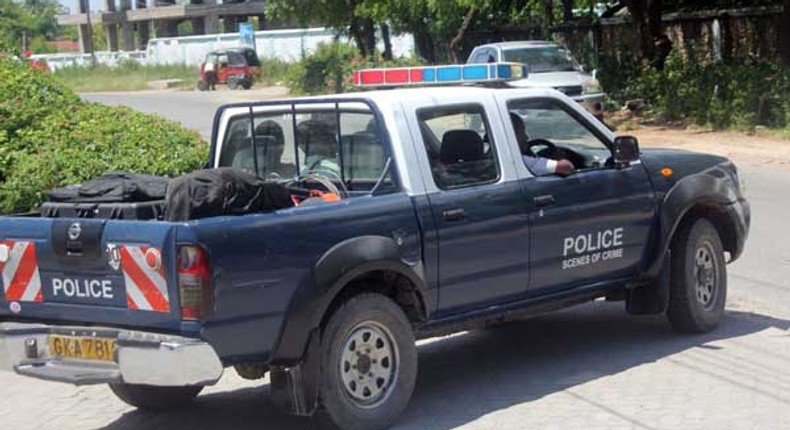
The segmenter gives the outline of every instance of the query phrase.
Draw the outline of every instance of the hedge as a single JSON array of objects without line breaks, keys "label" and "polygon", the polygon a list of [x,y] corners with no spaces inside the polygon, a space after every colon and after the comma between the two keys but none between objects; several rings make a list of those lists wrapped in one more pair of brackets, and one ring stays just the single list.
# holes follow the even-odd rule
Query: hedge
[{"label": "hedge", "polygon": [[45,192],[55,187],[79,183],[102,174],[115,171],[175,176],[198,168],[206,161],[207,148],[197,132],[187,130],[177,124],[152,115],[140,113],[124,107],[111,107],[82,101],[77,95],[47,74],[33,70],[24,62],[0,53],[0,153],[0,213],[13,213],[35,210],[44,199]]},{"label": "hedge", "polygon": [[620,96],[623,101],[630,99],[644,99],[654,114],[665,120],[708,125],[715,129],[753,130],[757,127],[782,128],[790,127],[790,68],[764,59],[756,58],[735,59],[728,62],[715,62],[681,57],[677,51],[672,53],[663,70],[647,69],[641,70],[638,76],[628,82]]}]

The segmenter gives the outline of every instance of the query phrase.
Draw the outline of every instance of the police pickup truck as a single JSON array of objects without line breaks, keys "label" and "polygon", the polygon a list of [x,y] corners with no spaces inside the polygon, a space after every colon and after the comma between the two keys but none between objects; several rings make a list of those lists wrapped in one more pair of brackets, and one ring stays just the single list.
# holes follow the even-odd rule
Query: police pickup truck
[{"label": "police pickup truck", "polygon": [[[316,416],[320,423],[344,429],[380,429],[392,424],[410,401],[419,367],[415,340],[542,313],[603,298],[622,301],[632,314],[664,314],[678,332],[701,333],[715,329],[723,316],[727,287],[726,265],[740,256],[747,236],[750,214],[734,164],[719,156],[667,150],[639,150],[634,137],[617,137],[578,104],[554,89],[518,89],[484,85],[424,86],[428,83],[497,83],[524,73],[517,65],[495,64],[359,71],[354,79],[363,86],[422,84],[417,88],[383,89],[349,94],[227,105],[216,112],[208,167],[238,167],[322,198],[277,211],[185,221],[0,217],[0,367],[30,377],[75,384],[107,384],[120,399],[141,409],[162,410],[187,404],[231,366],[245,379],[270,378],[273,401],[293,414]],[[569,176],[536,175],[526,167],[524,156],[569,160],[575,169]],[[526,136],[517,136],[511,117],[522,120]],[[526,155],[516,143],[521,139],[528,141]]]}]

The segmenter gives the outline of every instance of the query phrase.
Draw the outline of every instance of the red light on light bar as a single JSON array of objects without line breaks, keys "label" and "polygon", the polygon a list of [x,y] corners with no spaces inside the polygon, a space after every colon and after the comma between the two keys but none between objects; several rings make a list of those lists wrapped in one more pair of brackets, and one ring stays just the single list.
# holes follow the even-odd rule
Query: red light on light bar
[{"label": "red light on light bar", "polygon": [[408,69],[401,68],[399,69],[386,69],[384,75],[386,83],[391,84],[409,83],[409,76]]},{"label": "red light on light bar", "polygon": [[384,84],[385,81],[384,72],[383,70],[364,70],[359,72],[360,81],[361,85],[369,85]]}]

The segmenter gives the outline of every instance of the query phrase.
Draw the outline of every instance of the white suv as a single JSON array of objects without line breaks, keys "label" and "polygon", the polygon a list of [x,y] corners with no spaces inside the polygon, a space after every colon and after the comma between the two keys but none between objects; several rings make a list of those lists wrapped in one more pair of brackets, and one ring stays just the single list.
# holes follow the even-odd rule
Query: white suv
[{"label": "white suv", "polygon": [[546,41],[512,41],[481,45],[474,48],[466,62],[470,63],[511,62],[522,63],[527,65],[529,75],[525,79],[509,82],[508,85],[516,87],[548,87],[556,89],[564,93],[583,106],[601,120],[605,94],[600,84],[593,74],[587,73],[571,55],[567,49],[555,43]]}]

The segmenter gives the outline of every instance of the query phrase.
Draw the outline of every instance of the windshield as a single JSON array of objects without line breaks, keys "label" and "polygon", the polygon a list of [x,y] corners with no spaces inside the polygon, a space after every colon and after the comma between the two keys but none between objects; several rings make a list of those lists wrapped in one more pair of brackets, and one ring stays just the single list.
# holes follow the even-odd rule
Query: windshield
[{"label": "windshield", "polygon": [[570,55],[568,51],[555,46],[549,46],[547,47],[535,47],[507,49],[503,51],[504,61],[527,64],[529,73],[572,71],[578,71],[577,64]]}]

